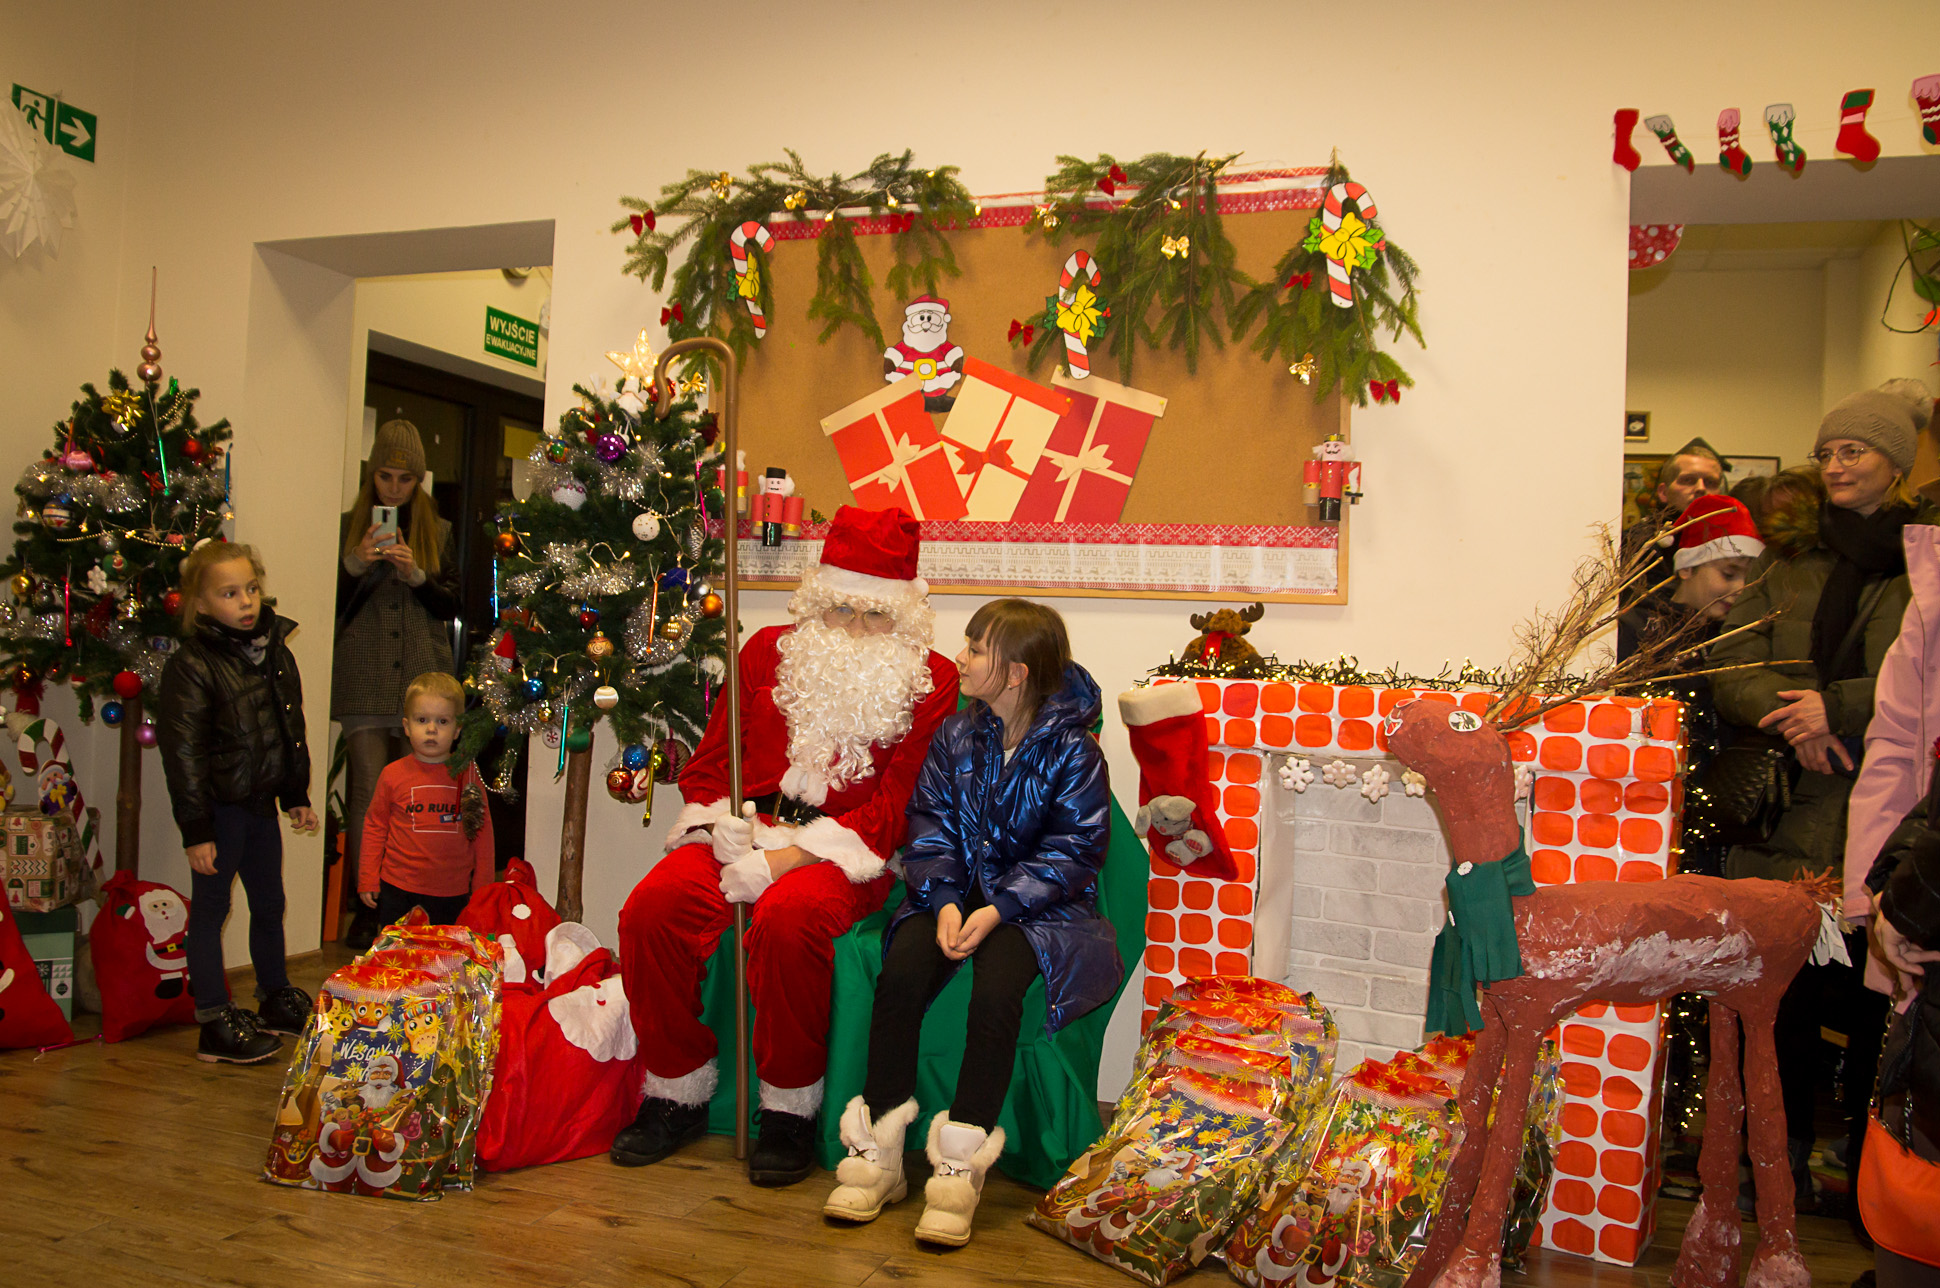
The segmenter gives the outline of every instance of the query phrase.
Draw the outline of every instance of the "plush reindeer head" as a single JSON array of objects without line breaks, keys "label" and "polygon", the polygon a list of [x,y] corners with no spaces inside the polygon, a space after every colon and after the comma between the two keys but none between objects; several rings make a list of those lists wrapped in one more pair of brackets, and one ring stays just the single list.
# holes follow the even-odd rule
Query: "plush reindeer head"
[{"label": "plush reindeer head", "polygon": [[1244,609],[1221,609],[1209,614],[1195,614],[1189,617],[1189,624],[1199,632],[1244,636],[1250,629],[1251,624],[1262,619],[1265,611],[1263,602],[1256,602]]},{"label": "plush reindeer head", "polygon": [[1470,710],[1444,701],[1418,698],[1397,705],[1382,725],[1389,750],[1406,765],[1422,775],[1435,792],[1448,833],[1452,855],[1456,862],[1496,862],[1511,852],[1520,841],[1520,826],[1515,815],[1515,775],[1507,740],[1496,726]]}]

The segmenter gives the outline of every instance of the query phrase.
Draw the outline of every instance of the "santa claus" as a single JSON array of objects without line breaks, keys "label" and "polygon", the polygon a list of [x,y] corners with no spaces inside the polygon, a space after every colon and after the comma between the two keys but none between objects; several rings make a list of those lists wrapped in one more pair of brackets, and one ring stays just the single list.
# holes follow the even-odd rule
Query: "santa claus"
[{"label": "santa claus", "polygon": [[718,1078],[715,1036],[700,1020],[703,975],[737,903],[749,904],[748,981],[755,1013],[752,1041],[762,1116],[749,1174],[755,1185],[786,1185],[808,1177],[826,1062],[833,941],[882,906],[895,879],[884,864],[905,839],[905,808],[935,729],[958,704],[957,668],[931,649],[934,621],[917,568],[918,524],[901,510],[868,511],[846,506],[836,513],[818,568],[809,569],[789,605],[795,624],[756,631],[738,655],[746,818],[729,813],[727,704],[721,703],[678,784],[686,803],[673,829],[668,853],[638,884],[619,915],[623,981],[646,1070],[646,1098],[635,1121],[615,1138],[611,1158],[626,1167],[653,1163],[702,1134]]},{"label": "santa claus", "polygon": [[936,412],[949,411],[962,375],[965,356],[961,347],[950,343],[948,329],[951,318],[947,301],[924,295],[906,306],[902,340],[884,350],[884,373],[886,382],[894,382],[911,376],[919,380],[925,396],[925,411]]}]

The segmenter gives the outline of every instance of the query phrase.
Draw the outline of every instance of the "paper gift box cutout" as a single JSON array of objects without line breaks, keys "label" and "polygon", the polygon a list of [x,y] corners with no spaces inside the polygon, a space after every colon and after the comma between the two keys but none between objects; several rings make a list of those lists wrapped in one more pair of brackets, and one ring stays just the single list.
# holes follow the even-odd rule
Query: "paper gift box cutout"
[{"label": "paper gift box cutout", "polygon": [[952,463],[925,407],[920,382],[899,380],[821,420],[822,430],[835,447],[858,506],[867,509],[900,508],[919,520],[940,521],[963,519],[968,512]]},{"label": "paper gift box cutout", "polygon": [[1011,518],[1018,522],[1119,523],[1139,463],[1155,421],[1164,415],[1167,399],[1094,376],[1075,381],[1061,370],[1052,380],[1072,401],[1058,422]]},{"label": "paper gift box cutout", "polygon": [[1071,405],[1071,396],[967,356],[956,399],[941,432],[966,503],[966,517],[971,521],[1010,522],[1056,425]]}]

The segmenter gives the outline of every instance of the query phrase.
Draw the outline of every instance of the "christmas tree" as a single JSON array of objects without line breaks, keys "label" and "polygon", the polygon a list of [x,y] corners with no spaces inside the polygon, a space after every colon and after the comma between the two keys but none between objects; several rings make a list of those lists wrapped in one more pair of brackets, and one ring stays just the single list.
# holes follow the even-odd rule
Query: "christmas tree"
[{"label": "christmas tree", "polygon": [[[541,736],[561,752],[556,772],[568,774],[559,899],[562,916],[578,919],[581,847],[594,731],[607,721],[619,746],[606,779],[609,795],[650,807],[653,782],[671,780],[700,738],[728,664],[722,599],[710,582],[723,564],[722,493],[716,477],[712,418],[684,399],[664,421],[655,419],[651,386],[652,360],[643,335],[632,354],[615,355],[626,376],[617,388],[590,381],[574,387],[582,405],[566,411],[531,454],[530,497],[500,514],[494,581],[500,625],[472,662],[465,682],[482,700],[467,716],[453,764],[467,764],[499,733]],[[490,776],[494,790],[507,791],[524,738],[514,736]]]}]

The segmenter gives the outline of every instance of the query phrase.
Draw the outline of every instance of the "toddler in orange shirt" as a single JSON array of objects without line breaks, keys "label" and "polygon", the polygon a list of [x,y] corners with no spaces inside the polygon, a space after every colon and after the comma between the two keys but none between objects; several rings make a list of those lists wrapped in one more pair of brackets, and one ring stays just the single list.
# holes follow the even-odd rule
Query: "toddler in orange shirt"
[{"label": "toddler in orange shirt", "polygon": [[428,672],[416,678],[406,690],[403,723],[411,753],[389,764],[380,775],[365,819],[357,885],[364,905],[376,908],[382,925],[392,924],[416,906],[423,906],[432,924],[453,924],[475,890],[495,880],[494,839],[480,778],[474,765],[455,780],[446,766],[463,708],[463,694],[457,679],[444,672]]}]

